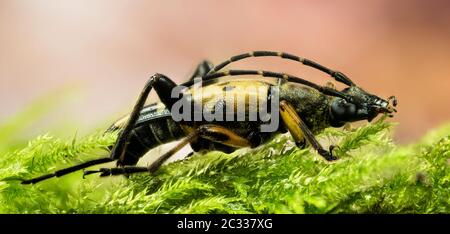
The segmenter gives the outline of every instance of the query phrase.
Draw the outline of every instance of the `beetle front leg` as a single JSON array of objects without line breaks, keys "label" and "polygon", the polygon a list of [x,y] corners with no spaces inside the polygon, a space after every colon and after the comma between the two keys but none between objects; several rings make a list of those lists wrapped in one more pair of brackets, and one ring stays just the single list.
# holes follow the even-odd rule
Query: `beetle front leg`
[{"label": "beetle front leg", "polygon": [[282,118],[284,123],[293,137],[297,145],[302,143],[306,140],[316,151],[328,161],[332,161],[338,159],[332,153],[334,146],[332,145],[330,146],[329,151],[325,150],[316,139],[314,135],[304,122],[302,121],[300,117],[292,106],[292,105],[284,100],[280,102],[280,114]]}]

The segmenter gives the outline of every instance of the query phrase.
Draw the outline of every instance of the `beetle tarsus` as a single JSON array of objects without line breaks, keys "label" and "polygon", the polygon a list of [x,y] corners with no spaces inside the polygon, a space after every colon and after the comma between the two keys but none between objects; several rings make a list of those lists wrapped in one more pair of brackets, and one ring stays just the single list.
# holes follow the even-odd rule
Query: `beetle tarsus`
[{"label": "beetle tarsus", "polygon": [[102,172],[99,170],[84,170],[83,173],[83,178],[84,180],[86,176],[91,174],[100,173]]},{"label": "beetle tarsus", "polygon": [[338,157],[334,155],[333,150],[337,148],[338,149],[340,149],[340,147],[336,145],[330,145],[329,148],[329,155],[330,155],[328,159],[327,157],[327,161],[334,161],[338,159]]},{"label": "beetle tarsus", "polygon": [[328,161],[334,161],[338,159],[335,155],[333,155],[331,147],[333,146],[330,146],[330,150],[329,151],[322,149],[318,149],[318,153],[322,156]]}]

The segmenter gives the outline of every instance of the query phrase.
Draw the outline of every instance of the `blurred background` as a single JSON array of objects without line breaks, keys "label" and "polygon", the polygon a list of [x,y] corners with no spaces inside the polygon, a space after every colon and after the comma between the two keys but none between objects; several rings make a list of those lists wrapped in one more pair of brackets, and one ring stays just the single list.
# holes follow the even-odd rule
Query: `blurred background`
[{"label": "blurred background", "polygon": [[[179,82],[185,81],[199,61],[207,57],[216,64],[233,55],[254,50],[267,50],[284,51],[312,59],[329,67],[342,71],[367,90],[382,97],[396,95],[399,101],[398,114],[392,121],[399,122],[395,137],[398,142],[407,143],[417,139],[429,129],[450,120],[450,1],[420,1],[416,0],[394,1],[387,0],[367,1],[350,0],[340,1],[223,1],[207,0],[175,1],[171,0],[151,1],[129,0],[58,0],[0,0],[0,123],[14,117],[15,113],[27,108],[36,100],[51,93],[70,93],[46,96],[52,101],[60,101],[59,106],[46,116],[30,125],[24,134],[35,135],[59,130],[61,134],[73,135],[77,131],[85,133],[104,128],[131,108],[146,79],[155,72],[162,73]],[[260,68],[291,73],[324,84],[330,78],[319,72],[288,61],[281,61],[275,58],[257,59],[236,64],[234,68]]]}]

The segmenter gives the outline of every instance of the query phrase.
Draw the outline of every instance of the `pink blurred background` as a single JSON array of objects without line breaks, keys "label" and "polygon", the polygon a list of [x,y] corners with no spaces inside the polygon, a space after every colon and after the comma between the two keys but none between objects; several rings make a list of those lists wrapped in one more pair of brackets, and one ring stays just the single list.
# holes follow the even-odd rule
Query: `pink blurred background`
[{"label": "pink blurred background", "polygon": [[[51,124],[73,122],[86,131],[98,128],[99,124],[118,118],[130,108],[147,78],[155,72],[163,73],[179,82],[186,80],[200,59],[207,58],[217,63],[233,55],[254,50],[269,50],[284,51],[306,57],[343,72],[367,90],[384,97],[395,94],[399,100],[399,113],[392,121],[399,122],[395,139],[404,143],[417,139],[429,129],[450,120],[450,1],[392,1],[388,0],[372,1],[215,1],[211,0],[193,1],[71,0],[0,0],[0,123],[25,107],[38,97],[64,86],[75,86],[80,88],[80,95],[41,123],[32,126],[36,133],[47,133]],[[329,78],[314,70],[302,67],[294,63],[268,58],[239,63],[233,68],[261,68],[292,73],[324,84]]]}]

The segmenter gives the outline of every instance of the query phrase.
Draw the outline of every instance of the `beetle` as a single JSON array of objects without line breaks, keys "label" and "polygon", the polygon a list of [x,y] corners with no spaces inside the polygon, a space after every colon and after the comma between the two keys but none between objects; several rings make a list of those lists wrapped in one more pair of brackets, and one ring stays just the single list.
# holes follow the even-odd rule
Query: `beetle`
[{"label": "beetle", "polygon": [[[264,51],[255,51],[236,55],[215,66],[210,62],[205,60],[199,64],[188,82],[178,85],[165,75],[155,73],[146,83],[131,112],[113,124],[107,131],[120,131],[117,140],[111,148],[109,157],[92,160],[81,164],[28,180],[22,180],[22,184],[33,184],[54,177],[59,177],[69,173],[95,165],[113,161],[117,161],[117,167],[83,171],[85,175],[100,173],[100,176],[125,175],[141,172],[153,173],[169,158],[189,143],[195,152],[217,150],[228,153],[243,147],[256,147],[265,143],[277,134],[289,132],[298,147],[304,147],[308,144],[328,162],[338,159],[333,153],[333,144],[326,151],[314,136],[328,127],[340,127],[347,123],[362,120],[372,121],[378,114],[386,114],[392,117],[396,111],[397,100],[394,96],[384,99],[367,92],[342,73],[332,70],[309,59],[282,52]],[[175,121],[173,107],[183,99],[191,104],[200,99],[200,107],[209,112],[214,112],[219,103],[223,108],[243,104],[250,107],[249,101],[252,97],[267,103],[276,99],[278,103],[277,109],[268,111],[277,113],[273,116],[281,120],[273,130],[264,132],[260,129],[265,120],[247,121],[228,121],[206,120],[205,118]],[[347,86],[339,91],[332,85],[322,86],[293,75],[261,70],[222,70],[229,64],[252,57],[277,57],[297,62],[328,74],[336,81]],[[163,144],[179,140],[178,144],[167,152],[161,155],[148,167],[139,167],[135,166],[141,157],[149,150]],[[145,102],[152,88],[159,95],[160,102],[145,106]],[[263,91],[262,93],[233,91],[246,86],[253,86]],[[201,95],[194,95],[196,78],[200,78],[203,83]],[[245,116],[253,114],[259,110],[260,104],[247,109]],[[180,98],[172,95],[173,89],[183,87]],[[223,97],[230,93],[243,97],[230,100]]]}]

